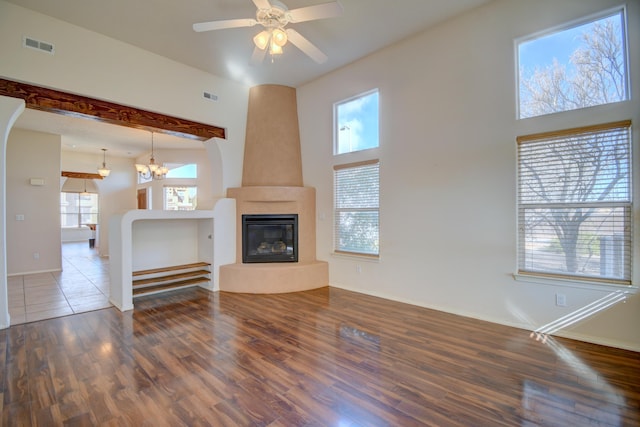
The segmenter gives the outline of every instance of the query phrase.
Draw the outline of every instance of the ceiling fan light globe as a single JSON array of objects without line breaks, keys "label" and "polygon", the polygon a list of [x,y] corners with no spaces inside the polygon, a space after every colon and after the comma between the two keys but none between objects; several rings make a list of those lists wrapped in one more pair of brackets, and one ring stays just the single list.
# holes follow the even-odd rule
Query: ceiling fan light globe
[{"label": "ceiling fan light globe", "polygon": [[253,38],[253,40],[256,46],[257,47],[262,50],[266,49],[269,43],[269,40],[271,35],[268,31],[264,30],[258,34]]},{"label": "ceiling fan light globe", "polygon": [[287,43],[288,37],[286,33],[283,29],[279,28],[277,28],[273,30],[272,37],[273,42],[277,45],[281,47],[282,47]]},{"label": "ceiling fan light globe", "polygon": [[270,47],[269,52],[271,55],[279,55],[283,53],[282,47],[277,44],[273,41],[270,43]]}]

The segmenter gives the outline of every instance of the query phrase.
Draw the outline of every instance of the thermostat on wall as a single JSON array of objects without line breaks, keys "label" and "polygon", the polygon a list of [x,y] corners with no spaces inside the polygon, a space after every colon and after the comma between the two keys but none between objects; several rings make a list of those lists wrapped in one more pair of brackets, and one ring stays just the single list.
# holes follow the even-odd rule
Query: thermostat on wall
[{"label": "thermostat on wall", "polygon": [[43,178],[30,178],[30,185],[35,186],[44,186],[45,184],[45,179]]}]

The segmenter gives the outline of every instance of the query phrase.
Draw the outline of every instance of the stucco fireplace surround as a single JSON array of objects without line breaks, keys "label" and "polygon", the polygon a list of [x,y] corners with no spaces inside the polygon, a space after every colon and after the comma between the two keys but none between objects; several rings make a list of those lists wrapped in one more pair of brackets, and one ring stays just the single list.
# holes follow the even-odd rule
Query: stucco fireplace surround
[{"label": "stucco fireplace surround", "polygon": [[[302,169],[295,88],[276,85],[261,85],[250,89],[243,169],[242,187],[228,189],[227,196],[236,200],[236,263],[220,266],[220,291],[251,293],[276,293],[300,291],[328,286],[328,263],[316,260],[315,188],[303,186]],[[298,262],[243,263],[242,244],[242,215],[297,215],[298,243],[297,248]]]}]

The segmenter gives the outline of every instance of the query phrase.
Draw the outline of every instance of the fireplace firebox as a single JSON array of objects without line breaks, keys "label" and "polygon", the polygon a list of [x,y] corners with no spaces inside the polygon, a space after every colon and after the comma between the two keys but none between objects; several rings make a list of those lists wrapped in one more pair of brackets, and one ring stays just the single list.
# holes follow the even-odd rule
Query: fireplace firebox
[{"label": "fireplace firebox", "polygon": [[261,214],[259,215],[242,215],[242,253],[243,263],[294,262],[298,262],[298,214]]}]

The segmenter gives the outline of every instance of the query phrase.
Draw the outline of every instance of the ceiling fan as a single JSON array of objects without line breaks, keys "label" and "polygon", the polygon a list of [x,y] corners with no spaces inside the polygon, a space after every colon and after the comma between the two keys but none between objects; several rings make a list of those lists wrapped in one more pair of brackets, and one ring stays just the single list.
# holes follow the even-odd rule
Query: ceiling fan
[{"label": "ceiling fan", "polygon": [[282,48],[288,41],[318,63],[322,63],[327,60],[327,56],[307,39],[294,29],[285,27],[289,24],[340,16],[343,10],[341,4],[337,1],[289,10],[286,5],[276,0],[252,0],[257,8],[256,18],[234,19],[206,22],[193,24],[194,31],[198,32],[261,25],[264,29],[253,38],[255,46],[251,62],[256,63],[261,63],[268,51],[272,57],[283,53]]}]

